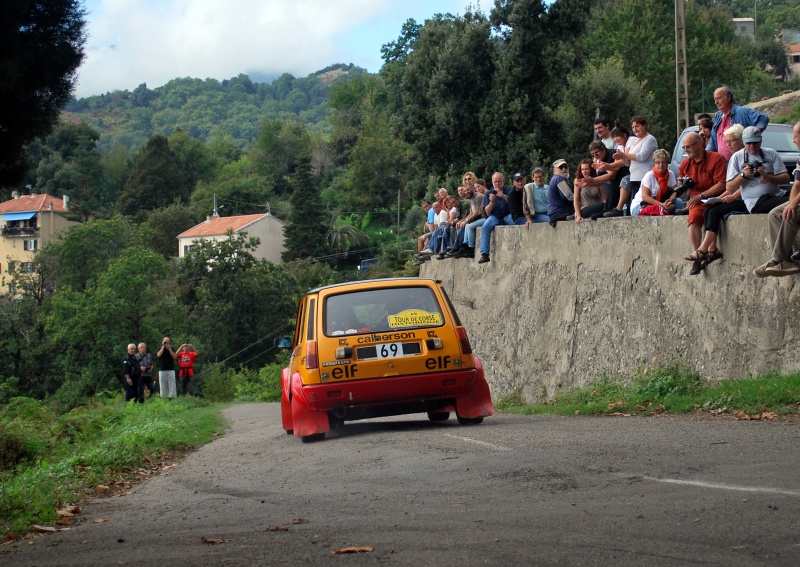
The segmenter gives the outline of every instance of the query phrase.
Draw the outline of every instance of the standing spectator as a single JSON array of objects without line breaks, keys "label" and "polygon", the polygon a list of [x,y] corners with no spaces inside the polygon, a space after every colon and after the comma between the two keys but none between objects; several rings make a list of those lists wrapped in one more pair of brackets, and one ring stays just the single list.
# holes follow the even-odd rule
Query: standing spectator
[{"label": "standing spectator", "polygon": [[702,144],[702,139],[698,133],[690,132],[684,138],[682,147],[686,156],[679,166],[679,177],[684,178],[680,183],[684,182],[687,177],[691,179],[690,197],[687,202],[688,210],[688,230],[692,253],[684,258],[692,262],[702,261],[695,252],[700,247],[704,213],[706,206],[703,202],[706,198],[718,196],[725,192],[726,170],[726,165],[724,157],[718,153],[706,150]]},{"label": "standing spectator", "polygon": [[608,119],[600,117],[594,121],[594,130],[598,140],[602,142],[609,150],[615,150],[615,144],[610,129],[610,122]]},{"label": "standing spectator", "polygon": [[199,354],[192,344],[184,342],[178,354],[180,381],[180,395],[194,395],[194,363]]},{"label": "standing spectator", "polygon": [[155,389],[152,375],[153,365],[152,357],[146,350],[146,344],[142,342],[138,346],[138,352],[136,356],[141,373],[140,382],[138,390],[138,398],[140,403],[144,403],[145,398],[144,391],[147,388],[151,397],[155,395]]},{"label": "standing spectator", "polygon": [[585,159],[580,162],[574,183],[574,219],[576,224],[579,224],[583,218],[590,218],[595,219],[602,214],[605,204],[606,195],[604,184],[590,184],[588,180],[595,176],[595,171],[592,167],[592,159]]},{"label": "standing spectator", "polygon": [[138,395],[141,372],[138,361],[136,359],[136,344],[130,343],[127,348],[127,354],[123,360],[123,368],[125,395],[125,401],[135,400],[135,402],[139,402]]},{"label": "standing spectator", "polygon": [[[772,251],[770,260],[765,264],[755,269],[753,274],[758,277],[773,276],[780,277],[800,273],[800,265],[790,260],[793,244],[800,227],[800,156],[798,160],[794,173],[794,181],[788,203],[778,206],[770,211],[768,219],[770,246]],[[793,142],[800,151],[800,120],[793,127]]]},{"label": "standing spectator", "polygon": [[536,223],[549,222],[549,217],[547,214],[548,205],[547,198],[547,189],[544,184],[545,180],[545,175],[542,168],[537,167],[532,170],[532,183],[524,185],[524,191],[523,212],[527,217],[526,228],[527,230],[531,223]]},{"label": "standing spectator", "polygon": [[549,222],[551,226],[555,227],[557,222],[566,220],[568,216],[574,214],[573,189],[568,180],[569,170],[567,163],[564,159],[559,159],[553,162],[553,175],[548,186],[547,197]]},{"label": "standing spectator", "polygon": [[729,161],[732,155],[724,143],[724,132],[734,124],[740,124],[744,127],[754,126],[763,131],[769,123],[769,117],[761,112],[734,104],[734,98],[731,89],[727,86],[722,86],[714,91],[714,102],[719,110],[715,114],[709,140],[706,149],[722,154],[725,160]]},{"label": "standing spectator", "polygon": [[646,119],[642,116],[634,116],[631,120],[631,126],[635,136],[628,138],[625,151],[617,150],[613,156],[615,160],[629,160],[630,179],[628,189],[620,189],[620,199],[616,208],[608,211],[603,215],[606,217],[617,217],[623,215],[623,209],[626,204],[630,205],[631,198],[639,189],[643,176],[654,167],[652,154],[659,147],[655,137],[649,134]]},{"label": "standing spectator", "polygon": [[178,355],[171,347],[171,342],[169,337],[164,337],[162,341],[162,345],[157,354],[160,363],[159,374],[159,387],[162,398],[176,398],[176,383],[175,366],[174,362]]}]

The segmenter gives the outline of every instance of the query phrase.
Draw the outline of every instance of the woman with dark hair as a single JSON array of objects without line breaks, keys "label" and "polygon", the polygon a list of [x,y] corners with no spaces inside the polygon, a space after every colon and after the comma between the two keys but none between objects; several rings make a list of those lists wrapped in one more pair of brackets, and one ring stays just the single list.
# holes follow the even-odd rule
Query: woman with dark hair
[{"label": "woman with dark hair", "polygon": [[574,192],[573,197],[575,212],[575,223],[579,224],[583,218],[595,218],[603,212],[606,196],[604,184],[596,185],[591,185],[586,180],[596,176],[596,172],[592,167],[592,159],[585,159],[580,162],[574,182]]},{"label": "woman with dark hair", "polygon": [[629,160],[630,180],[628,188],[620,188],[620,198],[616,208],[606,212],[603,216],[610,217],[623,216],[623,207],[630,202],[630,197],[638,191],[644,175],[653,168],[654,164],[652,154],[659,147],[655,137],[648,133],[647,120],[642,116],[634,116],[631,120],[631,127],[634,133],[634,137],[629,137],[624,150],[618,150],[613,156],[615,160]]},{"label": "woman with dark hair", "polygon": [[707,145],[710,139],[713,123],[711,119],[707,118],[703,118],[698,121],[699,132],[703,141],[704,148]]}]

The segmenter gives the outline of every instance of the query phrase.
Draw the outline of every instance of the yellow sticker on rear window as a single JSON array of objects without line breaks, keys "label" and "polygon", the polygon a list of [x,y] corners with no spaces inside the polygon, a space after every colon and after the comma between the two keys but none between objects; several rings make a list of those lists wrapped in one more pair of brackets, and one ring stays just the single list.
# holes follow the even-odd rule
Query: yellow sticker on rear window
[{"label": "yellow sticker on rear window", "polygon": [[442,324],[442,317],[440,313],[431,312],[415,309],[411,309],[400,312],[396,315],[392,315],[388,316],[389,327],[394,328],[418,326],[433,326]]}]

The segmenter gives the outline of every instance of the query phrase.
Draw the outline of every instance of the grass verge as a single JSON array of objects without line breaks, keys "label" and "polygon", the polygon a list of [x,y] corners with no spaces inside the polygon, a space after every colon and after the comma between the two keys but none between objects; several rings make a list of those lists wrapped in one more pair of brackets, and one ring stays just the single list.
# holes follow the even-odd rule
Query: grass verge
[{"label": "grass verge", "polygon": [[[225,424],[218,405],[212,405],[198,398],[182,398],[171,400],[153,399],[143,405],[121,403],[118,398],[97,397],[88,405],[59,416],[40,401],[27,398],[15,398],[0,411],[0,529],[7,541],[30,531],[33,525],[52,525],[61,516],[56,512],[69,503],[77,502],[85,495],[131,479],[135,468],[161,461],[166,455],[207,443],[224,430]],[[68,522],[68,518],[60,518],[61,523]]]},{"label": "grass verge", "polygon": [[702,411],[714,414],[731,413],[741,418],[770,417],[781,415],[796,415],[800,410],[800,372],[784,375],[774,371],[752,378],[731,380],[709,384],[703,382],[699,373],[689,369],[680,363],[676,362],[666,367],[638,369],[629,379],[604,376],[589,386],[558,394],[551,403],[527,404],[519,392],[503,398],[495,404],[498,409],[507,413],[572,415],[583,414],[611,415],[628,414],[650,415],[668,413],[675,414]]}]

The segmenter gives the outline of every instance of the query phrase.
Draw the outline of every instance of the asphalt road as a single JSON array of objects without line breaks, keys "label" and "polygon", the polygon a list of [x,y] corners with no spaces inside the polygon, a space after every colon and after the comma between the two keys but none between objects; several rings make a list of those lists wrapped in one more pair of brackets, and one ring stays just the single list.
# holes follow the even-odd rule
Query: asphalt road
[{"label": "asphalt road", "polygon": [[[123,497],[98,499],[83,504],[80,524],[65,532],[0,546],[0,565],[29,566],[72,565],[429,565],[438,566],[505,565],[800,565],[800,428],[797,424],[676,417],[539,417],[498,415],[477,426],[459,426],[455,420],[430,424],[420,415],[352,423],[322,442],[304,444],[282,432],[277,404],[246,404],[225,410],[232,427],[227,434]],[[346,547],[372,548],[359,554],[332,554]]]}]

